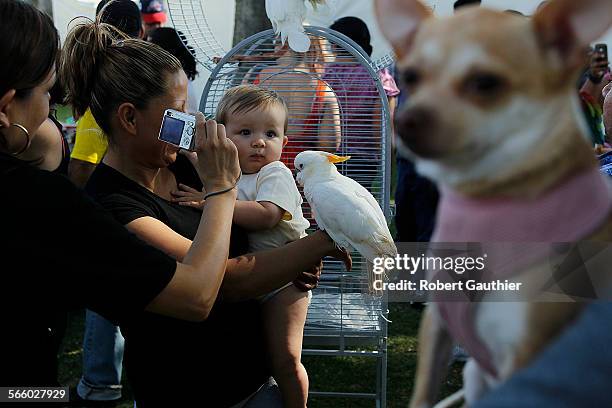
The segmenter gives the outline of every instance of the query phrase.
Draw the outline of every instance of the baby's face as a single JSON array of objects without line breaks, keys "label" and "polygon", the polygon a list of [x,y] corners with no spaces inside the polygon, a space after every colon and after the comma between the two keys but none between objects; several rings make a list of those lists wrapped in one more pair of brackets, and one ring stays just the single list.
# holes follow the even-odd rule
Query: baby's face
[{"label": "baby's face", "polygon": [[271,162],[280,160],[283,148],[287,142],[287,138],[284,133],[285,115],[285,110],[276,103],[262,108],[258,108],[245,113],[230,113],[226,119],[225,124],[227,135],[237,147],[241,169],[244,174],[256,173],[263,167]]}]

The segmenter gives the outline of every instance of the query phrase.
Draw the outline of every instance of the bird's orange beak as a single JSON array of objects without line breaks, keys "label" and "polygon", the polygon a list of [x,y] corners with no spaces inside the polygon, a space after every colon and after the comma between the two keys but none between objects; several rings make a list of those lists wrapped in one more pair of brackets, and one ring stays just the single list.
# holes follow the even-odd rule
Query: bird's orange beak
[{"label": "bird's orange beak", "polygon": [[339,156],[331,154],[327,156],[328,161],[331,163],[339,163],[344,162],[350,159],[352,157],[350,156]]}]

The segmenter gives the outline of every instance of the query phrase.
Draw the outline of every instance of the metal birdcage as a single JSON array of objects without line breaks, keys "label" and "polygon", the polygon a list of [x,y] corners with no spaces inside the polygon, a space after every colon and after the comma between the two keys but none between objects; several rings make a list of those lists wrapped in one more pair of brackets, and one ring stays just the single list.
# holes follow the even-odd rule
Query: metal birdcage
[{"label": "metal birdcage", "polygon": [[[256,34],[241,42],[225,55],[214,68],[206,85],[199,108],[207,117],[214,117],[216,107],[226,90],[239,84],[252,83],[277,91],[287,102],[289,109],[288,143],[281,159],[292,169],[294,156],[301,150],[324,150],[353,158],[337,166],[340,172],[351,177],[369,189],[380,204],[385,214],[389,216],[391,154],[389,107],[381,81],[370,60],[352,40],[332,30],[316,27],[306,27],[306,32],[311,38],[311,49],[306,53],[298,54],[282,46],[271,30]],[[362,392],[310,392],[316,396],[356,397],[373,398],[379,408],[386,405],[387,300],[384,296],[373,293],[369,287],[364,259],[354,252],[354,269],[349,273],[337,261],[326,261],[321,284],[313,293],[304,334],[304,355],[345,356],[351,355],[376,359],[376,388]],[[303,209],[304,215],[316,227],[309,207],[305,201]]]}]

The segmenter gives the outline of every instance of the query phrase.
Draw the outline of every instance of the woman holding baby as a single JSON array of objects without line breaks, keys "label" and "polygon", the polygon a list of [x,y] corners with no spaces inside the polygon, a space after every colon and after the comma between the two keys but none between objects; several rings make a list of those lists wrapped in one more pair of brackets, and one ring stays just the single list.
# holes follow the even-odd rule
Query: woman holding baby
[{"label": "woman holding baby", "polygon": [[[103,26],[90,23],[77,26],[67,38],[61,72],[68,87],[69,101],[78,113],[89,108],[109,139],[109,151],[88,182],[87,191],[130,231],[148,243],[180,262],[188,256],[200,222],[209,215],[198,210],[174,203],[172,193],[182,181],[180,173],[175,174],[167,168],[176,160],[178,149],[157,139],[163,115],[167,108],[185,112],[187,97],[187,78],[178,61],[159,47],[139,40],[123,39]],[[144,312],[121,324],[126,338],[126,370],[139,407],[170,400],[200,401],[215,406],[229,406],[243,402],[267,382],[269,377],[265,347],[262,343],[259,304],[251,300],[270,292],[294,280],[301,271],[311,269],[320,258],[303,255],[304,243],[299,241],[290,246],[252,256],[239,256],[246,251],[244,231],[233,230],[229,255],[239,257],[228,260],[225,275],[216,300],[207,321],[193,324]],[[209,120],[205,125],[206,137],[225,138],[225,128]],[[274,260],[290,256],[295,262],[280,265]],[[207,193],[222,191],[203,182]],[[219,195],[236,198],[233,190]]]}]

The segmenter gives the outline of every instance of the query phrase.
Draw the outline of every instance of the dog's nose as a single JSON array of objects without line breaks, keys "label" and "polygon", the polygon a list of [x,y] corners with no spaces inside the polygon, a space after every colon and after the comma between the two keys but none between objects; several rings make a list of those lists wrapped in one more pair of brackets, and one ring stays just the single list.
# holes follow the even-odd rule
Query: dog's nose
[{"label": "dog's nose", "polygon": [[429,158],[438,157],[444,153],[444,146],[436,130],[438,117],[432,109],[424,107],[411,107],[404,110],[397,115],[395,119],[395,127],[398,134],[406,146],[416,154],[422,157]]}]

